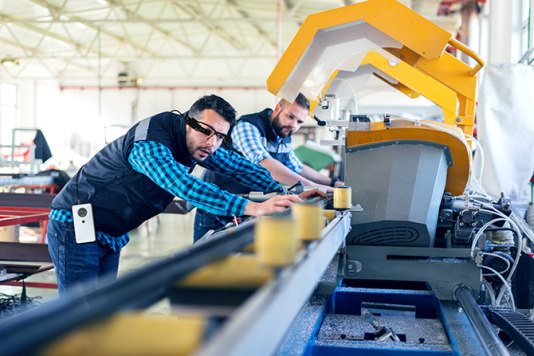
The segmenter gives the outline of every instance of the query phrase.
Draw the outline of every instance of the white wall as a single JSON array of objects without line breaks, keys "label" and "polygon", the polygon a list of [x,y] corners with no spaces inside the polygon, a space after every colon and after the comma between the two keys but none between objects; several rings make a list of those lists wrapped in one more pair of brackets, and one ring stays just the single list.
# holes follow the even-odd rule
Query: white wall
[{"label": "white wall", "polygon": [[265,89],[208,89],[135,89],[131,88],[102,90],[100,95],[97,89],[66,88],[62,90],[54,83],[23,82],[18,84],[18,89],[20,114],[19,127],[38,128],[42,130],[48,142],[54,156],[48,163],[58,165],[62,168],[72,159],[77,166],[83,164],[87,158],[94,154],[108,142],[124,133],[127,128],[140,120],[163,111],[175,109],[186,112],[195,100],[206,94],[216,94],[228,100],[236,109],[239,115],[259,111],[266,107],[273,107],[278,100]]},{"label": "white wall", "polygon": [[[218,88],[150,89],[139,88],[105,89],[100,92],[97,88],[68,87],[61,90],[58,85],[52,82],[39,82],[29,81],[18,83],[20,110],[20,120],[18,127],[38,128],[42,130],[51,148],[54,157],[46,163],[65,170],[71,160],[75,166],[80,166],[106,144],[124,133],[128,128],[138,121],[160,112],[175,109],[183,112],[189,109],[192,103],[203,95],[216,94],[226,99],[236,108],[238,115],[259,111],[267,107],[273,108],[278,99],[265,89],[258,88],[222,89]],[[386,86],[379,87],[374,84],[362,92],[359,108],[361,113],[380,113],[399,114],[412,111],[416,114],[433,103],[427,101],[423,102],[410,99]],[[333,134],[327,129],[317,129],[316,141],[333,138]],[[294,140],[295,147],[304,143],[303,138],[297,135]],[[315,126],[313,119],[307,119],[305,126]]]}]

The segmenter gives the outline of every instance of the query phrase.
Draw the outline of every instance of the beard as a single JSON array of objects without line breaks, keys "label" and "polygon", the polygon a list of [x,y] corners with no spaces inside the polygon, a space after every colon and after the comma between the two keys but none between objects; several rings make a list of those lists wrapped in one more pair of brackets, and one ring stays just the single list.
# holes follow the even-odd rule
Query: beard
[{"label": "beard", "polygon": [[292,128],[289,126],[282,126],[280,123],[279,113],[274,118],[272,122],[272,125],[275,132],[279,137],[284,138],[290,137],[293,133]]},{"label": "beard", "polygon": [[208,147],[204,147],[198,146],[193,150],[192,157],[197,161],[203,161],[211,156],[213,152],[211,151],[213,150]]}]

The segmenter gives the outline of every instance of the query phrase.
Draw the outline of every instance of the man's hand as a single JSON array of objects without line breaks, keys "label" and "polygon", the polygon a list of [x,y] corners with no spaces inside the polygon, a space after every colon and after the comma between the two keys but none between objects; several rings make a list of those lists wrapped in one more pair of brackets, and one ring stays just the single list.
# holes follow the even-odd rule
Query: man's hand
[{"label": "man's hand", "polygon": [[327,194],[318,189],[312,189],[303,192],[298,195],[300,198],[304,200],[316,197],[320,197],[327,198]]},{"label": "man's hand", "polygon": [[302,200],[299,196],[293,195],[278,195],[264,202],[260,203],[249,201],[245,207],[244,211],[244,215],[259,216],[266,215],[278,212],[281,212],[292,206],[295,203],[302,202]]},{"label": "man's hand", "polygon": [[335,181],[334,187],[345,186],[345,183],[342,181],[337,181],[336,183]]}]

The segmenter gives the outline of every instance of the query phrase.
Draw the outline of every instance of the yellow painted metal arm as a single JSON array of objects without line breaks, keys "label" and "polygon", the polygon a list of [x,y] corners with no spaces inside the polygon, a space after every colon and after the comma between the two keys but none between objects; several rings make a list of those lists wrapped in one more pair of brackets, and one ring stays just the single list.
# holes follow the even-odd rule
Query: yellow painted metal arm
[{"label": "yellow painted metal arm", "polygon": [[455,93],[444,85],[419,71],[411,66],[401,61],[393,65],[382,55],[374,51],[370,51],[362,61],[362,65],[369,64],[390,76],[414,91],[421,94],[438,105],[443,109],[445,117],[452,121],[456,115],[457,107],[457,102]]},{"label": "yellow painted metal arm", "polygon": [[[388,80],[377,72],[374,73],[398,90],[413,98],[415,93],[421,94],[441,107],[445,114],[445,123],[461,128],[466,134],[472,134],[477,75],[484,64],[483,60],[464,44],[454,39],[450,33],[395,0],[368,0],[351,5],[311,15],[305,21],[267,80],[267,87],[270,92],[287,100],[293,100],[299,92],[307,96],[314,108],[322,94],[327,93],[328,87],[337,75],[337,71],[358,72],[359,59],[373,51],[381,53],[385,50],[397,58],[393,62],[401,61],[397,68],[389,68],[387,64],[381,64],[379,70],[396,79],[398,83]],[[449,44],[475,60],[477,64],[473,67],[444,51]],[[441,97],[440,92],[448,93],[445,97]],[[451,90],[455,94],[449,96]]]},{"label": "yellow painted metal arm", "polygon": [[[350,42],[357,42],[365,36],[357,31],[346,31],[350,28],[356,28],[365,23],[370,26],[363,27],[365,33],[374,32],[373,38],[381,44],[384,40],[388,43],[387,47],[396,47],[407,46],[420,56],[428,59],[439,58],[451,37],[451,34],[395,0],[371,0],[323,12],[308,16],[275,68],[267,80],[268,90],[278,96],[283,86],[291,82],[290,87],[302,87],[304,79],[300,74],[304,73],[309,74],[318,63],[312,63],[314,58],[308,61],[303,60],[307,54],[314,52],[314,55],[330,50],[333,54],[338,53],[339,48],[347,52],[347,56],[353,56],[352,47],[339,47],[335,45]],[[326,67],[321,69],[325,71],[324,82],[337,68]],[[327,42],[325,48],[321,39],[326,36],[337,39],[338,43]],[[311,48],[320,49],[319,52],[310,51]],[[314,39],[318,39],[318,43],[312,43]],[[383,35],[376,36],[379,32]]]},{"label": "yellow painted metal arm", "polygon": [[457,40],[453,38],[449,39],[449,44],[458,49],[470,57],[474,59],[477,63],[478,64],[467,73],[471,76],[477,75],[475,74],[485,65],[484,61],[472,50],[464,44]]}]

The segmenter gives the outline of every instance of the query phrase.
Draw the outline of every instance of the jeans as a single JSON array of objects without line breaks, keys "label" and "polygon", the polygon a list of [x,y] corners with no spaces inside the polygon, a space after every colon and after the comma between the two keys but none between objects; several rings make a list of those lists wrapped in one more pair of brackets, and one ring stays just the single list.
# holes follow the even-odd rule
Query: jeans
[{"label": "jeans", "polygon": [[75,240],[74,227],[72,222],[61,222],[50,219],[48,224],[47,231],[48,249],[52,259],[57,279],[59,295],[65,295],[68,290],[78,284],[99,279],[105,276],[107,278],[116,278],[118,268],[120,253],[115,252],[98,242],[77,244]]},{"label": "jeans", "polygon": [[198,241],[201,237],[205,235],[208,231],[212,230],[216,231],[223,227],[228,223],[232,221],[232,219],[227,217],[217,216],[197,209],[195,217],[194,226],[194,242]]}]

